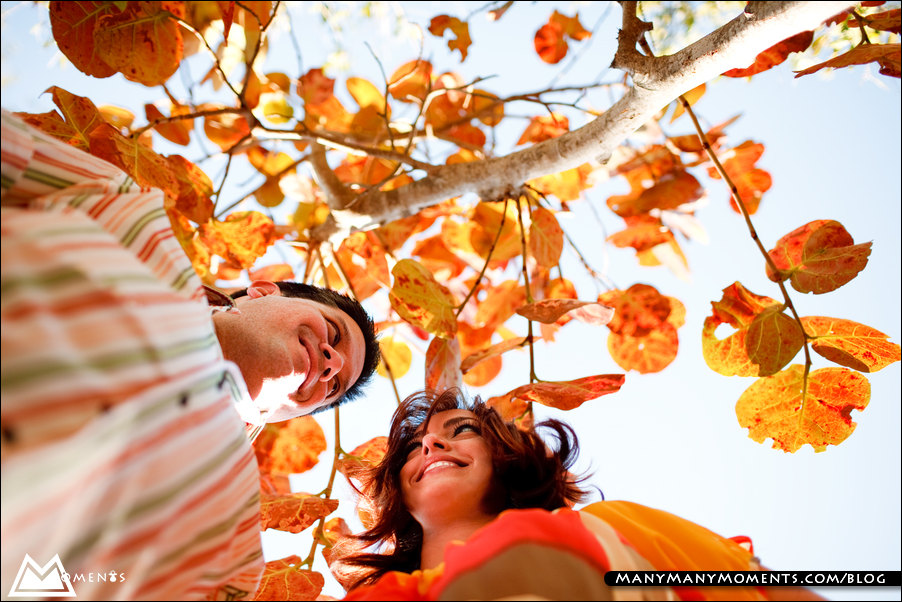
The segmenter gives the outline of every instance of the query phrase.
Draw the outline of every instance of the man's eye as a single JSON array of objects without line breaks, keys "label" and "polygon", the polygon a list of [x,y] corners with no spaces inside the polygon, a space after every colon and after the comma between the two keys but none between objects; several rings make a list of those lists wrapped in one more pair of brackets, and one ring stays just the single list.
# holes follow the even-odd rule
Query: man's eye
[{"label": "man's eye", "polygon": [[329,325],[333,328],[334,334],[332,338],[332,342],[329,344],[333,347],[336,347],[339,343],[341,339],[341,332],[337,325],[333,322],[329,321]]},{"label": "man's eye", "polygon": [[337,394],[340,388],[339,384],[336,379],[333,383],[330,392],[329,391],[329,396],[333,396]]}]

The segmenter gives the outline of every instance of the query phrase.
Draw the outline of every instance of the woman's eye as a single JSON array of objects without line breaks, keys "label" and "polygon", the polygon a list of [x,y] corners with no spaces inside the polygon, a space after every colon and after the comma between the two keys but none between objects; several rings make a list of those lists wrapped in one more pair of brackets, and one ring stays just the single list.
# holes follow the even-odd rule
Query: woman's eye
[{"label": "woman's eye", "polygon": [[456,436],[464,432],[469,431],[473,432],[477,434],[482,434],[479,426],[474,423],[461,423],[455,427],[453,434]]},{"label": "woman's eye", "polygon": [[411,454],[417,450],[421,447],[421,443],[420,439],[415,441],[408,443],[405,449],[405,455],[409,456]]}]

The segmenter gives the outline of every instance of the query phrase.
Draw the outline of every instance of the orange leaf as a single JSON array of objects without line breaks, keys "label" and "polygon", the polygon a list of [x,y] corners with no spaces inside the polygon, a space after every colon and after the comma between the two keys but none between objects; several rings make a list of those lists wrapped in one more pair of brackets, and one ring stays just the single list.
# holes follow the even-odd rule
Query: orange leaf
[{"label": "orange leaf", "polygon": [[614,314],[614,309],[596,302],[583,301],[572,299],[547,299],[517,308],[516,313],[532,320],[547,324],[551,324],[560,319],[563,315],[567,314],[589,324],[604,325],[610,322]]},{"label": "orange leaf", "polygon": [[820,294],[835,290],[856,277],[858,273],[866,267],[872,243],[855,244],[851,236],[839,222],[832,220],[816,220],[798,228],[780,239],[776,247],[768,252],[780,273],[776,274],[767,266],[767,276],[774,281],[781,281],[789,278],[793,287],[800,292]]},{"label": "orange leaf", "polygon": [[888,342],[888,335],[868,326],[851,321],[842,319],[812,316],[800,318],[807,334],[814,339],[812,346],[817,353],[838,364],[864,372],[875,372],[894,362],[900,361],[900,345]]},{"label": "orange leaf", "polygon": [[653,209],[675,209],[687,203],[694,202],[703,196],[704,190],[696,178],[686,171],[682,170],[677,170],[663,175],[654,185],[639,192],[635,191],[627,195],[618,195],[610,197],[607,201],[608,206],[621,217],[631,217],[649,213]]},{"label": "orange leaf", "polygon": [[404,64],[395,71],[389,80],[388,89],[392,97],[401,101],[409,102],[411,97],[424,100],[430,87],[430,80],[432,72],[432,65],[426,60],[415,60]]},{"label": "orange leaf", "polygon": [[529,252],[540,266],[550,268],[558,264],[563,247],[563,232],[554,214],[544,207],[537,207],[532,211],[529,236],[527,241]]},{"label": "orange leaf", "polygon": [[349,92],[361,109],[368,107],[374,107],[377,112],[383,113],[387,111],[390,116],[390,108],[386,103],[386,99],[375,85],[365,79],[357,77],[350,77],[346,82],[346,86]]},{"label": "orange leaf", "polygon": [[368,186],[378,184],[387,179],[395,170],[398,164],[383,158],[367,156],[349,156],[345,157],[339,166],[334,170],[335,174],[342,182],[360,184]]},{"label": "orange leaf", "polygon": [[115,10],[113,3],[94,1],[55,1],[49,3],[49,13],[53,36],[60,50],[72,63],[75,67],[84,73],[99,78],[106,78],[116,73],[116,69],[109,64],[95,51],[94,35],[98,28],[98,20]]},{"label": "orange leaf", "polygon": [[589,178],[594,168],[587,164],[583,164],[578,167],[539,177],[529,181],[530,185],[542,194],[555,196],[562,201],[579,200],[582,192],[593,185]]},{"label": "orange leaf", "polygon": [[886,31],[897,34],[902,33],[902,9],[897,8],[889,10],[862,16],[860,17],[868,27],[880,31]]},{"label": "orange leaf", "polygon": [[[174,121],[156,124],[153,128],[164,138],[177,145],[186,146],[190,143],[190,135],[193,125],[193,119],[183,119]],[[150,122],[166,118],[165,116],[154,104],[144,104],[146,119]],[[188,107],[183,107],[173,106],[172,116],[189,113]]]},{"label": "orange leaf", "polygon": [[453,141],[460,143],[464,146],[480,148],[484,146],[486,142],[486,136],[484,132],[477,127],[469,123],[464,123],[452,127],[447,130],[447,137]]},{"label": "orange leaf", "polygon": [[451,251],[447,247],[441,235],[436,235],[431,237],[418,241],[411,251],[411,255],[418,257],[421,263],[432,273],[442,279],[449,279],[458,276],[468,265]]},{"label": "orange leaf", "polygon": [[358,478],[361,470],[370,468],[380,463],[387,451],[388,447],[388,438],[384,436],[377,436],[356,447],[349,453],[344,454],[337,463],[337,469],[348,478]]},{"label": "orange leaf", "polygon": [[324,585],[324,578],[320,573],[308,570],[300,569],[301,559],[297,556],[292,556],[278,560],[267,562],[257,591],[252,600],[316,600]]},{"label": "orange leaf", "polygon": [[580,406],[583,402],[608,394],[617,392],[625,381],[625,376],[621,374],[607,374],[605,375],[596,375],[568,381],[533,383],[516,388],[510,393],[513,398],[536,402],[562,410],[570,410]]},{"label": "orange leaf", "polygon": [[212,220],[201,225],[199,229],[201,239],[211,251],[238,267],[245,269],[252,267],[257,260],[264,255],[268,247],[276,241],[275,227],[271,219],[262,213],[251,211],[231,213],[224,221]]},{"label": "orange leaf", "polygon": [[566,55],[568,51],[568,44],[564,36],[564,32],[562,27],[559,23],[549,22],[542,26],[536,33],[534,37],[534,47],[541,60],[550,64],[555,64],[561,61]]},{"label": "orange leaf", "polygon": [[642,284],[635,284],[625,291],[614,290],[599,295],[598,302],[614,309],[614,315],[607,327],[613,332],[629,336],[644,336],[657,327],[668,318],[671,311],[671,304],[668,298],[662,295],[653,286]]},{"label": "orange leaf", "polygon": [[[703,83],[695,88],[683,94],[683,98],[688,102],[690,106],[695,104],[704,94],[706,90],[706,84]],[[682,103],[677,99],[674,112],[669,123],[672,123],[682,115],[685,110]]]},{"label": "orange leaf", "polygon": [[183,43],[180,25],[176,19],[185,17],[184,2],[163,1],[159,2],[131,2],[123,12],[112,11],[98,18],[93,38],[95,51],[100,58],[126,78],[149,87],[164,84],[176,71],[183,55]]},{"label": "orange leaf", "polygon": [[580,22],[578,13],[573,17],[568,17],[555,10],[548,21],[560,25],[565,35],[575,40],[580,41],[591,37],[591,32],[583,28]]},{"label": "orange leaf", "polygon": [[320,519],[335,511],[338,506],[338,500],[324,498],[304,493],[290,493],[281,495],[274,495],[262,494],[261,499],[261,526],[263,530],[272,529],[293,533],[299,533]]},{"label": "orange leaf", "polygon": [[742,77],[749,77],[768,70],[784,62],[791,53],[804,51],[811,45],[814,35],[814,31],[803,31],[782,41],[758,54],[754,62],[749,67],[731,69],[723,73],[724,76],[737,78]]},{"label": "orange leaf", "polygon": [[491,127],[498,125],[505,116],[504,105],[496,95],[483,90],[475,89],[472,94],[468,94],[464,103],[464,109],[471,115],[484,124]]},{"label": "orange leaf", "polygon": [[[213,186],[209,178],[198,166],[179,155],[170,155],[166,160],[178,187],[178,192],[175,201],[175,209],[196,223],[204,223],[213,217],[214,206],[211,197],[213,193]],[[166,207],[169,208],[169,198],[167,197]]]},{"label": "orange leaf", "polygon": [[[517,206],[513,203],[487,202],[480,202],[474,208],[470,216],[470,223],[469,240],[473,249],[480,257],[487,258],[491,251],[491,258],[490,267],[499,267],[512,258],[521,255],[521,244],[517,222]],[[445,237],[446,245],[449,239]]]},{"label": "orange leaf", "polygon": [[472,387],[479,387],[484,386],[496,378],[501,371],[503,362],[501,356],[495,355],[479,363],[472,368],[467,373],[463,375],[463,382]]},{"label": "orange leaf", "polygon": [[526,129],[518,140],[517,145],[521,145],[530,142],[536,143],[553,138],[557,137],[569,131],[569,121],[566,116],[556,113],[549,114],[531,118],[530,122]]},{"label": "orange leaf", "polygon": [[748,328],[745,340],[746,353],[750,361],[758,366],[758,376],[768,376],[774,374],[784,368],[793,359],[804,344],[804,334],[796,321],[791,317],[783,313],[784,308],[780,305],[774,305],[766,308],[754,318]]},{"label": "orange leaf", "polygon": [[458,50],[461,55],[461,63],[467,58],[468,49],[472,42],[469,35],[468,25],[466,21],[461,21],[457,18],[446,15],[440,15],[433,18],[430,23],[429,30],[434,36],[442,37],[447,29],[450,29],[454,37],[448,40],[447,44],[451,51]]},{"label": "orange leaf", "polygon": [[225,151],[229,150],[240,142],[250,134],[250,128],[245,118],[237,113],[224,113],[226,114],[208,115],[204,117],[204,131],[208,139]]},{"label": "orange leaf", "polygon": [[299,96],[303,99],[305,105],[319,105],[324,103],[333,97],[334,83],[335,79],[327,78],[321,68],[315,68],[310,70],[299,79],[297,91]]},{"label": "orange leaf", "polygon": [[433,277],[421,264],[411,259],[403,259],[394,266],[392,273],[395,279],[389,295],[391,306],[404,320],[437,336],[445,338],[453,338],[457,330],[457,323],[454,311],[456,303],[448,289],[436,281]]},{"label": "orange leaf", "polygon": [[158,188],[173,198],[178,196],[179,187],[169,162],[165,158],[133,139],[124,137],[113,127],[104,122],[90,131],[90,153],[109,161],[130,175],[140,186]]},{"label": "orange leaf", "polygon": [[275,176],[283,173],[293,165],[295,161],[288,153],[272,151],[260,146],[253,146],[247,150],[246,156],[253,167],[266,176]]},{"label": "orange leaf", "polygon": [[385,365],[391,370],[391,377],[395,379],[401,378],[407,373],[410,367],[412,359],[412,352],[409,345],[405,342],[401,340],[395,340],[394,337],[387,336],[379,339],[379,345],[381,353],[381,360],[377,368],[377,372],[382,376],[387,378],[390,377]]},{"label": "orange leaf", "polygon": [[504,421],[509,422],[513,421],[520,417],[526,412],[529,407],[528,401],[522,399],[513,397],[511,392],[501,396],[492,397],[486,400],[486,405],[498,411]]},{"label": "orange leaf", "polygon": [[443,391],[449,388],[461,386],[462,374],[460,367],[461,361],[460,345],[456,338],[447,339],[438,337],[434,337],[427,350],[425,364],[425,388],[439,391]]},{"label": "orange leaf", "polygon": [[809,373],[806,398],[801,397],[804,386],[804,366],[794,365],[773,376],[759,379],[743,393],[736,405],[736,414],[741,426],[749,429],[749,437],[761,444],[765,438],[773,438],[773,448],[793,453],[808,443],[818,452],[824,451],[828,445],[838,445],[850,435],[856,426],[850,417],[851,410],[863,410],[868,404],[870,397],[870,383],[859,373],[843,368],[825,368]]},{"label": "orange leaf", "polygon": [[608,241],[620,248],[631,247],[638,251],[648,250],[660,244],[670,241],[673,236],[658,218],[644,214],[624,218],[627,224],[626,228],[609,236]]},{"label": "orange leaf", "polygon": [[268,280],[274,282],[285,280],[295,280],[295,274],[291,265],[283,263],[279,264],[273,264],[267,265],[256,270],[249,270],[248,276],[251,281],[260,280]]},{"label": "orange leaf", "polygon": [[678,335],[675,327],[668,322],[664,322],[644,336],[636,337],[610,332],[607,344],[610,355],[619,366],[626,370],[635,370],[643,374],[659,372],[669,365],[676,357],[678,350]]},{"label": "orange leaf", "polygon": [[[724,294],[720,302],[712,302],[713,313],[704,322],[702,335],[703,355],[709,367],[716,372],[726,376],[758,376],[761,372],[760,364],[749,357],[749,349],[754,347],[755,343],[747,341],[750,329],[758,316],[767,310],[780,312],[782,305],[769,297],[754,295],[737,282],[723,290]],[[737,330],[725,338],[718,338],[716,332],[721,324],[728,324]],[[772,338],[768,339],[771,335],[780,337],[772,331],[763,337],[769,340],[771,345],[776,344]],[[799,334],[797,330],[791,333],[790,344]],[[764,333],[758,332],[755,340],[759,340]],[[759,323],[756,328],[763,328],[767,323]],[[771,328],[778,328],[779,324],[772,324]],[[766,361],[760,355],[757,361]]]},{"label": "orange leaf", "polygon": [[[69,144],[86,151],[90,150],[90,140],[91,132],[100,125],[105,123],[102,116],[91,100],[85,97],[78,96],[56,86],[52,86],[45,92],[51,92],[54,103],[59,109],[66,122],[72,129],[69,140],[63,139]],[[118,130],[110,126],[112,130],[119,134]]]},{"label": "orange leaf", "polygon": [[481,362],[492,357],[499,356],[508,351],[522,347],[527,340],[527,337],[516,337],[501,342],[491,346],[490,347],[469,355],[461,362],[460,367],[461,371],[465,374]]},{"label": "orange leaf", "polygon": [[504,323],[515,313],[516,309],[522,306],[526,299],[526,292],[523,286],[514,280],[508,280],[495,287],[488,289],[486,296],[478,305],[476,316],[476,323],[494,329]]},{"label": "orange leaf", "polygon": [[900,52],[900,44],[863,44],[856,47],[843,54],[800,71],[796,72],[796,78],[814,73],[826,67],[835,68],[841,68],[859,64],[865,64],[876,61],[880,66],[880,73],[889,76],[900,77],[900,63],[902,63],[902,52]]},{"label": "orange leaf", "polygon": [[284,422],[267,424],[253,444],[261,473],[267,472],[289,474],[305,472],[317,464],[319,455],[326,449],[326,440],[321,427],[312,417],[302,416]]}]

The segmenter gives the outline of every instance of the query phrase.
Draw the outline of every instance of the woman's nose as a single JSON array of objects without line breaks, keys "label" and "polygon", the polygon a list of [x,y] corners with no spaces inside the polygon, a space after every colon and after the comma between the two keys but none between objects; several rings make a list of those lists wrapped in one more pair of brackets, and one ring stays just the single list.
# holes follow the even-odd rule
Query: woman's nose
[{"label": "woman's nose", "polygon": [[325,381],[335,377],[343,366],[343,358],[334,348],[324,343],[320,345],[320,349],[323,356],[323,370],[319,381]]},{"label": "woman's nose", "polygon": [[439,436],[433,433],[429,433],[424,436],[422,442],[422,447],[424,455],[428,455],[436,450],[447,450],[447,443]]}]

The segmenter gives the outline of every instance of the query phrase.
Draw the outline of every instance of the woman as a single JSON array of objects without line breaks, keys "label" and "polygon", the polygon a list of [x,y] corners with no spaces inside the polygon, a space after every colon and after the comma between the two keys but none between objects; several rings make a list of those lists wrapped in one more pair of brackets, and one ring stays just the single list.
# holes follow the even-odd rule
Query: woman
[{"label": "woman", "polygon": [[[346,600],[494,599],[516,597],[565,600],[686,599],[764,600],[770,594],[781,600],[810,595],[803,590],[738,587],[615,587],[603,582],[608,570],[761,570],[748,548],[670,514],[626,502],[597,502],[577,512],[569,508],[586,495],[569,471],[579,450],[572,428],[557,420],[548,420],[526,431],[503,421],[498,413],[478,400],[469,406],[459,391],[451,389],[441,394],[423,392],[410,397],[395,411],[386,454],[381,463],[357,476],[372,519],[370,529],[342,543],[332,554],[340,559],[334,567],[351,587]],[[548,431],[554,444],[548,447],[538,431]],[[365,553],[348,551],[373,546],[378,551]]]}]

